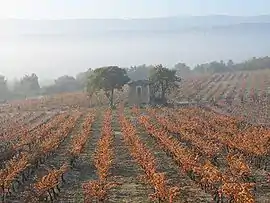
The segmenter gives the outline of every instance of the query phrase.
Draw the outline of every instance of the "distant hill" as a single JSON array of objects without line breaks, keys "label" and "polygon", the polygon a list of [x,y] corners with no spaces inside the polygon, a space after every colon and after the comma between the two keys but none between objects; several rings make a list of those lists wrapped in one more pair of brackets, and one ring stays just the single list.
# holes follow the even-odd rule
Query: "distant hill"
[{"label": "distant hill", "polygon": [[78,19],[56,20],[19,20],[15,19],[5,20],[0,20],[1,35],[16,35],[20,34],[29,35],[72,35],[76,34],[78,35],[93,34],[103,32],[174,32],[198,30],[204,30],[202,31],[217,29],[240,29],[249,30],[259,29],[263,31],[269,31],[270,23],[270,16],[267,15],[263,16],[241,17],[231,16],[225,16],[220,15],[216,16],[205,16],[183,17],[154,18],[150,19],[130,19],[126,20],[122,19]]},{"label": "distant hill", "polygon": [[20,77],[25,74],[35,73],[43,80],[59,77],[63,75],[75,75],[79,72],[83,72],[90,68],[95,68],[108,65],[117,65],[121,67],[129,67],[141,64],[153,65],[161,63],[168,67],[172,67],[177,63],[182,62],[194,67],[198,64],[231,59],[236,63],[254,57],[270,56],[270,16],[263,16],[243,17],[218,15],[214,16],[177,17],[142,19],[77,19],[55,20],[20,20],[16,19],[0,20],[0,72],[9,78]]}]

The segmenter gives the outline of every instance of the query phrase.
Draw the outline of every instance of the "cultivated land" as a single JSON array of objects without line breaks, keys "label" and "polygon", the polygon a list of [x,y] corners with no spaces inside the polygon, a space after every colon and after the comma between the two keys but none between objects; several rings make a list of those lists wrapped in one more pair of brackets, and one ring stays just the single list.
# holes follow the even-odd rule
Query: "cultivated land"
[{"label": "cultivated land", "polygon": [[[16,203],[27,202],[181,202],[209,202],[266,203],[270,202],[270,122],[269,71],[255,71],[253,72],[237,72],[196,77],[185,79],[178,90],[171,96],[172,102],[197,101],[192,107],[180,107],[176,105],[171,108],[141,108],[134,107],[130,108],[119,105],[117,109],[111,111],[96,104],[107,104],[107,100],[102,95],[89,99],[85,93],[70,93],[28,100],[16,101],[0,107],[0,202]],[[125,93],[115,94],[117,103],[126,99]]]},{"label": "cultivated land", "polygon": [[242,203],[255,202],[266,203],[270,201],[270,185],[269,181],[270,165],[270,130],[266,127],[249,123],[234,117],[223,115],[207,109],[198,107],[178,108],[129,108],[119,107],[113,111],[103,108],[74,108],[32,111],[19,111],[15,114],[6,112],[1,114],[1,141],[0,172],[1,202],[139,202],[237,202]]},{"label": "cultivated land", "polygon": [[270,123],[270,70],[258,70],[256,71],[250,71],[234,72],[192,77],[184,79],[179,89],[178,88],[171,97],[174,102],[185,101],[196,101],[200,103],[204,103],[207,102],[210,107],[231,115],[240,116],[249,121],[255,123],[266,124]]}]

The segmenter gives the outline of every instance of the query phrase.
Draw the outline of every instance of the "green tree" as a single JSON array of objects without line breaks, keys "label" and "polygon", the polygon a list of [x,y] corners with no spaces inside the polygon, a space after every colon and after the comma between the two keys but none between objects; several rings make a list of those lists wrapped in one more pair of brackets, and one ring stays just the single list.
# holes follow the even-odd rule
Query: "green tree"
[{"label": "green tree", "polygon": [[228,69],[232,70],[234,67],[234,62],[231,60],[230,59],[227,63],[227,65]]},{"label": "green tree", "polygon": [[82,72],[76,75],[76,80],[78,84],[79,84],[81,89],[84,89],[87,85],[88,77],[92,74],[93,70],[91,68],[89,69],[85,72]]},{"label": "green tree", "polygon": [[71,92],[78,91],[79,89],[80,84],[78,83],[74,77],[66,75],[60,77],[55,80],[55,85],[57,92]]},{"label": "green tree", "polygon": [[176,70],[171,70],[161,65],[157,65],[156,67],[151,70],[149,79],[151,83],[151,91],[152,98],[154,98],[156,100],[160,100],[161,103],[167,103],[166,95],[172,91],[175,87],[179,87],[178,86],[177,82],[179,82],[182,80],[177,76],[176,75]]},{"label": "green tree", "polygon": [[186,77],[191,75],[191,70],[189,66],[188,66],[184,63],[178,63],[174,66],[174,70],[176,70],[176,74],[181,76],[182,77]]},{"label": "green tree", "polygon": [[126,69],[127,71],[127,73],[131,80],[147,80],[149,77],[149,75],[151,68],[155,67],[153,66],[147,66],[144,64],[142,65],[137,66],[133,66],[131,67]]},{"label": "green tree", "polygon": [[124,85],[128,83],[130,79],[127,74],[125,69],[120,68],[117,66],[107,66],[109,67],[104,67],[96,69],[93,72],[89,77],[88,80],[87,88],[87,92],[91,95],[97,92],[98,91],[102,90],[104,91],[106,96],[109,100],[110,102],[110,106],[113,107],[114,90],[116,89],[121,90]]},{"label": "green tree", "polygon": [[198,64],[198,66],[197,64],[193,70],[194,73],[203,74],[207,73],[208,71],[208,66],[210,65],[206,64]]},{"label": "green tree", "polygon": [[40,87],[38,79],[38,76],[36,74],[32,73],[31,75],[25,75],[19,82],[15,84],[14,91],[18,94],[25,97],[30,96],[34,96],[39,95],[40,91]]},{"label": "green tree", "polygon": [[252,59],[245,61],[241,63],[235,64],[235,69],[238,70],[252,70],[265,69],[269,69],[270,67],[270,57],[267,56],[267,57],[258,58],[254,57]]},{"label": "green tree", "polygon": [[70,92],[74,92],[79,91],[83,89],[82,85],[79,80],[76,79],[72,76],[65,75],[60,77],[55,80],[53,85],[46,86],[42,88],[42,94],[46,95],[62,93]]}]

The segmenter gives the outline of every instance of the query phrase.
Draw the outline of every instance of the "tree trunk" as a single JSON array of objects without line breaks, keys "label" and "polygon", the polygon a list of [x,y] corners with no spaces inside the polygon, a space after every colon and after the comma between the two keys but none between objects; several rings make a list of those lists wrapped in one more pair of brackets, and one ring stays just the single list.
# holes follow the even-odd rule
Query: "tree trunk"
[{"label": "tree trunk", "polygon": [[163,81],[162,80],[161,91],[161,97],[162,103],[166,103],[165,92],[166,91],[165,86]]},{"label": "tree trunk", "polygon": [[110,103],[110,107],[113,108],[113,101],[114,89],[111,89]]},{"label": "tree trunk", "polygon": [[165,97],[165,92],[166,91],[162,90],[162,98],[161,98],[163,102],[166,100]]}]

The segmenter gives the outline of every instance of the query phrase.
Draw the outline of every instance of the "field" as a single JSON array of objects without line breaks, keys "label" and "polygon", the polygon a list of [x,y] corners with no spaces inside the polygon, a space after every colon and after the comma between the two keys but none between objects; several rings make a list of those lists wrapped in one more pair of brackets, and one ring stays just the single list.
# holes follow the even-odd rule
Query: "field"
[{"label": "field", "polygon": [[265,203],[270,202],[270,130],[266,127],[253,124],[200,107],[170,108],[126,108],[119,106],[115,111],[103,108],[73,108],[57,109],[51,108],[46,110],[32,111],[2,112],[0,117],[1,127],[1,143],[0,169],[1,202],[116,202],[226,202],[249,203],[256,202]]},{"label": "field", "polygon": [[240,116],[251,122],[265,124],[270,123],[270,70],[257,70],[259,71],[254,71],[232,72],[201,76],[184,79],[179,89],[176,90],[172,96],[172,101],[195,101],[203,103],[208,102],[210,106],[236,116]]},{"label": "field", "polygon": [[[244,71],[221,73],[194,76],[182,79],[182,81],[179,87],[169,95],[170,103],[189,102],[195,102],[201,104],[221,113],[240,117],[246,121],[251,123],[269,125],[270,123],[270,70],[258,70],[256,71]],[[0,107],[0,112],[6,112],[8,113],[17,112],[18,108],[25,111],[43,111],[62,110],[64,111],[71,108],[86,108],[103,105],[107,105],[109,101],[104,94],[93,95],[90,99],[85,92],[78,92],[76,93],[65,93],[52,96],[46,96],[39,98],[15,101],[13,101],[4,106]],[[116,103],[120,103],[127,100],[128,96],[128,87],[124,87],[124,91],[116,91],[114,97]]]}]

